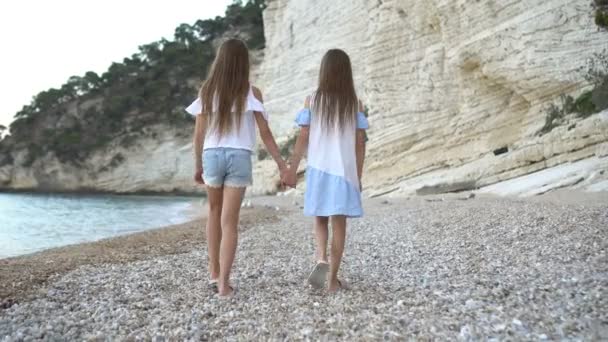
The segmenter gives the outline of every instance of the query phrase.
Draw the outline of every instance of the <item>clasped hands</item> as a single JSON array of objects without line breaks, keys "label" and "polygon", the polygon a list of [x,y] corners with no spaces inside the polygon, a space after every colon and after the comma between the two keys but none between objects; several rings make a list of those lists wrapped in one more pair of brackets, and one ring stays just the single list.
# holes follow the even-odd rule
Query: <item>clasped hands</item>
[{"label": "clasped hands", "polygon": [[281,185],[284,187],[288,187],[295,188],[297,184],[297,168],[294,167],[289,165],[285,165],[278,170],[280,171]]}]

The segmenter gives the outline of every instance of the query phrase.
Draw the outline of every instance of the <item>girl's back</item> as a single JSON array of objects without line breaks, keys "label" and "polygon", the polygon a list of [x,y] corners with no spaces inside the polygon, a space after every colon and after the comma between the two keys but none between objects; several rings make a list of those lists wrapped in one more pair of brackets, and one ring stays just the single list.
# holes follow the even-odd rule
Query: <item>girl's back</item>
[{"label": "girl's back", "polygon": [[283,174],[286,167],[268,125],[261,92],[249,83],[249,53],[245,43],[237,39],[229,39],[220,46],[209,74],[200,91],[198,99],[187,108],[188,112],[196,116],[193,144],[195,153],[195,182],[206,185],[208,210],[206,233],[209,261],[209,286],[221,296],[230,296],[235,292],[230,283],[230,275],[237,247],[240,207],[246,188],[252,184],[252,154],[256,141],[256,125],[259,129],[261,138]]},{"label": "girl's back", "polygon": [[299,112],[296,119],[297,124],[308,129],[308,144],[305,199],[304,214],[308,216],[326,216],[343,215],[349,217],[362,217],[360,174],[361,168],[357,160],[363,160],[357,157],[357,131],[369,128],[364,114],[360,111],[349,113],[352,117],[344,116],[344,121],[328,119],[328,116],[338,117],[339,113],[329,113],[322,107],[314,104],[320,103],[317,92],[308,98],[304,109]]},{"label": "girl's back", "polygon": [[355,144],[357,128],[363,129],[367,128],[367,122],[361,110],[359,100],[359,110],[356,114],[356,119],[350,118],[344,121],[341,128],[338,120],[328,126],[327,121],[322,118],[332,114],[325,113],[322,107],[313,105],[323,101],[316,101],[316,94],[312,94],[307,101],[308,110],[301,115],[310,115],[310,140],[308,150],[308,165],[309,167],[334,176],[342,177],[350,184],[358,189],[359,187],[359,181],[357,172]]},{"label": "girl's back", "polygon": [[[356,95],[349,56],[344,51],[337,49],[327,51],[322,60],[317,91],[306,99],[305,108],[298,113],[296,121],[301,128],[295,146],[290,169],[284,181],[288,184],[294,186],[296,182],[296,171],[306,147],[308,148],[308,164],[306,172],[306,182],[304,215],[315,217],[314,224],[317,263],[308,277],[309,284],[316,288],[322,288],[328,279],[328,291],[333,292],[344,287],[344,283],[337,277],[344,248],[346,229],[346,219],[350,217],[359,217],[363,215],[361,203],[361,178],[365,153],[365,135],[363,130],[368,128],[366,117],[362,112],[363,106]],[[329,222],[331,218],[332,229],[331,259],[328,260],[327,249]]]},{"label": "girl's back", "polygon": [[[255,94],[254,87],[250,86],[244,106],[243,113],[238,120],[233,116],[233,121],[240,121],[240,123],[233,128],[222,134],[216,129],[211,131],[205,136],[204,147],[206,149],[218,148],[219,147],[232,148],[253,151],[256,143],[256,121],[254,113],[258,112],[262,114],[267,121],[268,118],[263,105]],[[205,112],[200,96],[185,110],[194,115]],[[218,113],[217,102],[213,101],[213,110],[207,112]],[[237,109],[233,107],[233,111]]]}]

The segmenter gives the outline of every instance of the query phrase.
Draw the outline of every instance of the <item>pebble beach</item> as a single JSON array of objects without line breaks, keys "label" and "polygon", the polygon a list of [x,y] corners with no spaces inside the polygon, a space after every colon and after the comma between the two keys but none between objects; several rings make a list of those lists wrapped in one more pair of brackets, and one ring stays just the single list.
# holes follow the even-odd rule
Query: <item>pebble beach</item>
[{"label": "pebble beach", "polygon": [[[465,196],[366,200],[364,218],[349,220],[347,244],[341,274],[349,288],[332,295],[306,287],[306,278],[313,265],[314,244],[310,221],[301,215],[300,198],[252,198],[250,212],[264,212],[264,218],[245,220],[234,270],[235,297],[221,300],[207,289],[206,256],[204,241],[186,246],[178,238],[174,243],[183,247],[170,253],[157,252],[127,261],[108,260],[80,264],[51,276],[25,296],[14,298],[15,303],[0,310],[0,341],[63,340],[154,340],[407,340],[608,340],[608,200],[604,194],[584,201],[572,200],[566,195],[559,198],[515,199]],[[3,278],[1,286],[11,281]]]}]

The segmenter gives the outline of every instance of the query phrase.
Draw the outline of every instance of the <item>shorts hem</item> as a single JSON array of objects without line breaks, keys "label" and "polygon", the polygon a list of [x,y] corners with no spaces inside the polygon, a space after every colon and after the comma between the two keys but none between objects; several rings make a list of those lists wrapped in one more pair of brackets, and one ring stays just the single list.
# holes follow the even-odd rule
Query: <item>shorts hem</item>
[{"label": "shorts hem", "polygon": [[236,188],[244,188],[248,187],[252,185],[252,182],[243,182],[241,183],[237,182],[225,182],[224,185],[225,187]]}]

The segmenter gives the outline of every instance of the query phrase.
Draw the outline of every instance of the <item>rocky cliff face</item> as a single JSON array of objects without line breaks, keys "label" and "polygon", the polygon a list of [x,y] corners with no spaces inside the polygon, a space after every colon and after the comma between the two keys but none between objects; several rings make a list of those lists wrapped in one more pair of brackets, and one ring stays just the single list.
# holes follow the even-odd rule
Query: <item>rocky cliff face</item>
[{"label": "rocky cliff face", "polygon": [[[76,192],[85,191],[119,193],[165,193],[188,194],[202,193],[204,189],[193,182],[194,166],[192,139],[193,125],[183,125],[158,124],[151,126],[146,126],[126,145],[123,137],[119,137],[102,149],[95,150],[77,163],[61,161],[54,153],[47,153],[43,157],[32,160],[27,146],[9,137],[7,152],[0,150],[0,190]],[[257,168],[265,168],[258,173],[265,174],[270,178],[259,180],[254,194],[276,191],[276,182],[275,175],[267,163],[259,162]],[[66,113],[60,120],[80,120],[79,117],[93,101],[87,101],[83,103],[71,103],[67,106]],[[259,78],[259,66],[263,57],[263,51],[252,51],[252,76],[254,80]],[[41,131],[41,127],[53,127],[57,125],[51,117],[45,121],[37,123],[36,127],[32,127],[32,132]],[[193,81],[189,84],[192,89],[192,98],[195,98],[199,82]],[[3,161],[7,156],[11,159],[10,164]]]},{"label": "rocky cliff face", "polygon": [[583,119],[571,116],[559,127],[544,135],[537,134],[545,123],[548,104],[556,102],[561,94],[577,95],[590,88],[579,69],[595,53],[608,47],[608,34],[598,30],[594,23],[590,0],[542,0],[471,1],[435,0],[431,1],[393,0],[306,1],[270,0],[264,14],[266,35],[266,55],[262,70],[264,91],[275,129],[282,133],[291,129],[293,117],[307,94],[313,90],[321,57],[328,48],[344,48],[351,56],[359,94],[369,107],[371,127],[365,181],[367,195],[425,193],[483,187],[575,161],[596,160],[576,173],[583,180],[565,186],[582,186],[603,181],[606,177],[599,168],[605,167],[608,150],[608,112]]},{"label": "rocky cliff face", "polygon": [[[596,29],[589,0],[531,0],[479,1],[349,0],[323,1],[267,0],[268,6],[264,13],[266,44],[262,65],[254,71],[255,83],[262,88],[275,133],[284,142],[293,131],[293,118],[306,97],[314,88],[321,57],[328,48],[344,48],[351,56],[359,94],[369,108],[371,125],[364,185],[368,196],[422,194],[478,188],[483,192],[513,195],[533,195],[559,187],[579,187],[590,190],[608,190],[608,119],[608,111],[583,118],[573,115],[567,116],[547,134],[538,134],[546,122],[548,105],[557,102],[562,93],[577,96],[591,87],[579,69],[595,53],[608,47],[608,32]],[[115,143],[91,155],[78,167],[59,162],[52,154],[37,160],[31,166],[0,166],[0,187],[19,189],[65,190],[185,192],[201,191],[192,182],[192,150],[189,131],[184,136],[164,126],[150,128],[154,131],[127,148]],[[268,159],[255,162],[255,185],[250,193],[261,194],[275,191],[277,176],[274,163]],[[23,165],[24,150],[15,149],[10,153],[16,165]]]},{"label": "rocky cliff face", "polygon": [[153,134],[138,140],[131,146],[125,148],[118,143],[112,143],[104,149],[93,152],[85,161],[77,165],[60,161],[52,154],[48,154],[42,158],[35,160],[30,166],[23,166],[27,157],[27,150],[17,149],[13,152],[14,164],[0,167],[0,185],[16,190],[59,191],[87,191],[121,193],[148,192],[169,193],[195,193],[203,190],[192,182],[194,166],[190,139],[161,125],[149,128]]}]

